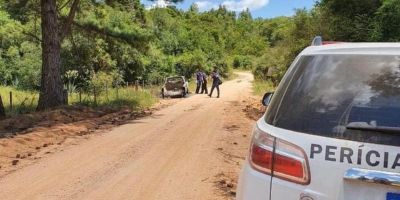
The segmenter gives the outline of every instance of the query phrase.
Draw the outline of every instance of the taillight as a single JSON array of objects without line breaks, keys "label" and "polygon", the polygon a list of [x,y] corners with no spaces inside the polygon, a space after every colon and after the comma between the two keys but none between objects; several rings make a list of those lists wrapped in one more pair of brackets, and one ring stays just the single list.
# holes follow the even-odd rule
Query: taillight
[{"label": "taillight", "polygon": [[254,133],[250,151],[249,161],[250,161],[252,167],[257,170],[268,175],[296,183],[305,185],[309,184],[311,179],[310,174],[307,157],[303,149],[293,144],[275,137],[263,132],[256,127],[254,130]]}]

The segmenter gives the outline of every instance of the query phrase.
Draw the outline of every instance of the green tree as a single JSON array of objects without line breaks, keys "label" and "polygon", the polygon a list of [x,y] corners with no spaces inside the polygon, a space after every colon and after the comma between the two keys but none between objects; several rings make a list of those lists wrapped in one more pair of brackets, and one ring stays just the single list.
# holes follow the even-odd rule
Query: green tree
[{"label": "green tree", "polygon": [[382,0],[321,0],[317,5],[325,17],[323,18],[325,19],[324,24],[329,27],[329,35],[330,39],[340,41],[370,41],[370,36],[373,32],[375,13],[382,4]]},{"label": "green tree", "polygon": [[398,0],[385,0],[382,5],[378,10],[376,13],[375,24],[375,31],[373,35],[372,36],[372,40],[379,41],[387,41],[396,42],[400,41],[400,1]]}]

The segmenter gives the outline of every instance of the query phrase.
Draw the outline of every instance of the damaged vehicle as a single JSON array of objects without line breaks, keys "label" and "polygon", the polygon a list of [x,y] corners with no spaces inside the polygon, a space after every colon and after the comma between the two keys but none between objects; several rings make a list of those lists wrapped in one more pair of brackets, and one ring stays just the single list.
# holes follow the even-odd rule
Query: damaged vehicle
[{"label": "damaged vehicle", "polygon": [[185,78],[184,76],[175,76],[171,77],[167,77],[164,85],[161,91],[161,94],[162,98],[169,97],[186,97],[189,92],[188,86],[188,82]]}]

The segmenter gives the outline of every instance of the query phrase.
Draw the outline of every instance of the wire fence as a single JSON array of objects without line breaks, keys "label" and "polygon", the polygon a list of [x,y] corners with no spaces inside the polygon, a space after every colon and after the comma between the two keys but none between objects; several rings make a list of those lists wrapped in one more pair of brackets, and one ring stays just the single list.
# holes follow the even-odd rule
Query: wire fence
[{"label": "wire fence", "polygon": [[123,100],[132,97],[132,95],[138,95],[141,93],[146,93],[150,94],[155,97],[157,97],[160,95],[161,87],[160,85],[146,84],[141,83],[137,82],[128,82],[122,85],[116,87],[108,86],[107,84],[102,87],[93,87],[82,89],[76,89],[78,90],[68,92],[68,104],[87,104],[100,105],[105,104],[108,102]]},{"label": "wire fence", "polygon": [[[68,89],[65,90],[68,96],[66,104],[70,105],[103,106],[122,106],[126,105],[131,106],[141,105],[147,103],[142,101],[150,101],[160,96],[161,86],[157,84],[146,84],[143,82],[135,81],[137,82],[128,82],[122,85],[116,86],[109,86],[106,84],[100,87],[91,87],[83,89],[75,89],[68,91]],[[2,108],[4,108],[4,115],[11,115],[27,113],[35,111],[38,103],[39,95],[39,91],[23,91],[8,87],[0,87],[0,119],[2,116]]]}]

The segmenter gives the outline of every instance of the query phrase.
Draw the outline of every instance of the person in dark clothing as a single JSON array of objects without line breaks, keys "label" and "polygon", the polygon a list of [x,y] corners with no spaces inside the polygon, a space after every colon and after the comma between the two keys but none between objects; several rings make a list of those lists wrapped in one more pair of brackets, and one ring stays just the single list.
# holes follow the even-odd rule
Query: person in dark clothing
[{"label": "person in dark clothing", "polygon": [[203,74],[199,69],[196,74],[196,84],[197,82],[196,90],[196,94],[199,94],[201,88],[203,83]]},{"label": "person in dark clothing", "polygon": [[201,94],[208,94],[207,81],[207,74],[205,73],[203,73],[203,78],[202,89]]},{"label": "person in dark clothing", "polygon": [[210,93],[209,97],[212,97],[212,92],[213,94],[214,89],[217,89],[217,98],[221,97],[220,96],[220,91],[219,86],[222,82],[220,78],[220,76],[216,70],[215,69],[212,73],[211,77],[213,81],[212,84],[211,92]]}]

